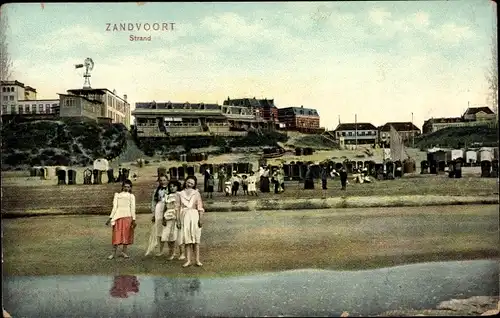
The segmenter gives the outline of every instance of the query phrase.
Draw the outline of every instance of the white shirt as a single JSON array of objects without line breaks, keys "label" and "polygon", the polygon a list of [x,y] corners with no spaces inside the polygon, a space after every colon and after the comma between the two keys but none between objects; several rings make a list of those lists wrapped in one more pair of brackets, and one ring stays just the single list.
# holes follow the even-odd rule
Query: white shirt
[{"label": "white shirt", "polygon": [[133,220],[136,220],[136,213],[135,198],[134,194],[126,192],[122,192],[118,193],[115,193],[113,203],[113,209],[110,215],[111,223],[113,226],[116,220],[126,217],[132,217]]}]

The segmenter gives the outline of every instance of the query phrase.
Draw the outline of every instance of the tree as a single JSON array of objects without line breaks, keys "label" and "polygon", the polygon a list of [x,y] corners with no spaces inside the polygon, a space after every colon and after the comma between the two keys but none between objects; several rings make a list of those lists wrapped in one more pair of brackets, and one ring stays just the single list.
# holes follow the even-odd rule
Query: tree
[{"label": "tree", "polygon": [[0,12],[0,78],[2,81],[10,79],[12,72],[12,61],[9,54],[8,47],[7,35],[8,21],[7,16],[4,11],[2,15]]},{"label": "tree", "polygon": [[[489,86],[489,90],[488,99],[489,103],[492,107],[494,112],[498,115],[498,61],[497,38],[496,15],[495,13],[494,21],[494,26],[492,34],[491,57],[491,64],[489,69],[487,73],[487,79]],[[495,6],[495,11],[496,13],[496,3]]]}]

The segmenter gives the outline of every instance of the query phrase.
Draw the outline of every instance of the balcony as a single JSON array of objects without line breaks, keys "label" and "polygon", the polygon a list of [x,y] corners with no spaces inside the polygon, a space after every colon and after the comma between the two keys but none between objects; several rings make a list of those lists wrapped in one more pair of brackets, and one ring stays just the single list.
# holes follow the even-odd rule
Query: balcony
[{"label": "balcony", "polygon": [[209,115],[220,115],[222,114],[220,109],[147,109],[137,108],[132,111],[132,115],[176,115],[178,116],[182,114],[196,114],[200,116]]}]

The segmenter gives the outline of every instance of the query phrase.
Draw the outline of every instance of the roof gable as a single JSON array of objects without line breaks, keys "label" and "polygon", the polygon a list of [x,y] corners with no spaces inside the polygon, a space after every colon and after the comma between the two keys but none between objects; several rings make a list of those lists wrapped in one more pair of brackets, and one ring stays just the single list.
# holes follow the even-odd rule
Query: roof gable
[{"label": "roof gable", "polygon": [[411,122],[388,122],[379,128],[380,131],[384,131],[386,132],[391,130],[390,126],[394,127],[395,130],[399,132],[402,131],[420,131],[420,129]]},{"label": "roof gable", "polygon": [[285,108],[280,108],[279,111],[281,113],[288,113],[293,112],[293,114],[301,116],[319,116],[319,114],[317,110],[316,109],[300,107],[287,107]]},{"label": "roof gable", "polygon": [[464,115],[472,115],[476,114],[480,112],[483,112],[487,114],[494,114],[494,112],[488,107],[469,107],[466,111]]},{"label": "roof gable", "polygon": [[373,124],[369,123],[342,123],[340,124],[339,124],[335,130],[335,131],[350,130],[377,130],[377,129]]}]

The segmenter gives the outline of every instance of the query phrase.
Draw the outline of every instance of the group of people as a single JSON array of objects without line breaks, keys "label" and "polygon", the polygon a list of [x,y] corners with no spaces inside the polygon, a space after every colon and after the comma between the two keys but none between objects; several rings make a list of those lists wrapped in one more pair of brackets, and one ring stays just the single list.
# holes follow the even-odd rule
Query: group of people
[{"label": "group of people", "polygon": [[[146,255],[150,254],[156,250],[157,257],[163,255],[165,244],[167,244],[168,261],[174,260],[178,254],[178,260],[186,260],[182,267],[187,267],[193,264],[202,266],[200,259],[200,244],[204,211],[203,202],[200,192],[196,189],[197,183],[197,178],[189,175],[182,186],[178,180],[168,180],[167,176],[161,175],[158,179],[158,185],[152,195],[151,205],[152,223],[149,242]],[[129,258],[126,248],[134,242],[134,231],[137,225],[136,220],[136,206],[135,197],[132,191],[132,182],[128,179],[123,182],[121,192],[114,195],[112,211],[105,225],[112,225],[112,240],[113,252],[107,258],[112,260],[118,256]],[[253,171],[241,177],[235,172],[229,178],[223,169],[219,172],[219,191],[223,191],[228,195],[237,195],[241,183],[244,194],[257,196],[257,177]],[[274,183],[274,192],[279,193],[285,190],[283,167],[279,167],[272,174],[268,166],[261,166],[259,173],[260,192],[270,192],[270,184]],[[329,174],[326,167],[322,167],[320,175],[323,189],[327,189],[327,180],[331,178],[340,177],[342,190],[346,190],[347,180],[347,172],[344,166],[338,172],[334,170]],[[205,172],[204,189],[208,197],[212,197],[215,183],[214,178],[209,169]],[[310,165],[306,172],[304,185],[305,189],[314,189],[314,176]],[[122,246],[121,252],[118,254],[118,246]]]},{"label": "group of people", "polygon": [[[176,249],[179,249],[179,260],[186,260],[182,267],[187,267],[193,265],[193,257],[195,266],[202,266],[200,259],[200,245],[204,208],[200,192],[196,189],[197,181],[196,177],[190,175],[186,178],[182,187],[177,180],[168,180],[166,176],[159,176],[158,186],[153,193],[151,205],[152,219],[151,233],[146,256],[157,250],[156,256],[162,256],[166,242],[168,247],[168,260],[174,260],[176,256]],[[134,230],[137,226],[136,219],[135,197],[132,191],[132,182],[127,179],[123,183],[121,192],[114,195],[113,208],[106,225],[112,225],[112,238],[113,252],[107,259],[113,259],[118,256],[129,258],[127,254],[127,246],[133,244],[134,238]],[[122,246],[121,254],[117,254],[119,245]]]},{"label": "group of people", "polygon": [[[258,196],[257,189],[257,180],[259,180],[259,187],[260,192],[265,193],[271,192],[271,183],[274,184],[274,193],[281,193],[285,190],[284,181],[285,175],[282,167],[271,173],[268,166],[261,166],[257,176],[254,171],[250,171],[248,174],[238,175],[236,171],[231,174],[226,172],[225,168],[223,166],[218,172],[217,178],[218,180],[218,192],[224,192],[226,196],[236,196],[241,187],[244,195]],[[207,168],[204,173],[204,178],[205,182],[204,187],[204,191],[207,195],[208,198],[212,198],[215,184],[215,175]]]},{"label": "group of people", "polygon": [[[343,165],[338,172],[333,168],[329,173],[327,168],[324,164],[322,167],[321,165],[320,176],[323,190],[327,190],[327,183],[329,178],[334,179],[339,176],[341,184],[341,190],[345,190],[348,183],[348,174],[346,169]],[[309,189],[314,189],[314,175],[311,164],[309,165],[306,172],[305,176],[304,185],[304,189],[308,190]]]}]

